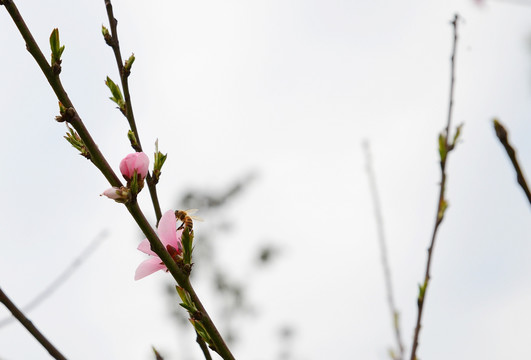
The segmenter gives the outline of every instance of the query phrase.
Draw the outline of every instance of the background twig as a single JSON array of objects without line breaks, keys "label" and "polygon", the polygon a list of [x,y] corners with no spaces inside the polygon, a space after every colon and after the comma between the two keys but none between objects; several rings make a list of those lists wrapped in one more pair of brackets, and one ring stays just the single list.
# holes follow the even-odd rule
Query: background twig
[{"label": "background twig", "polygon": [[[107,230],[102,230],[91,242],[57,277],[21,309],[23,312],[27,313],[35,308],[58,289],[66,280],[74,274],[75,270],[81,266],[83,262],[87,260],[95,251],[103,241],[104,241],[108,234]],[[0,320],[0,328],[9,324],[16,320],[10,316]]]},{"label": "background twig", "polygon": [[396,360],[402,360],[404,355],[404,347],[400,331],[399,314],[394,300],[391,274],[387,254],[387,248],[384,229],[382,213],[381,212],[379,194],[378,194],[375,175],[372,166],[372,160],[369,141],[365,140],[363,143],[363,147],[365,151],[366,161],[366,167],[374,208],[374,214],[376,222],[379,243],[381,255],[381,261],[383,269],[387,300],[392,320],[392,324],[395,337],[397,353],[393,351],[391,353],[392,358]]},{"label": "background twig", "polygon": [[528,200],[531,205],[531,192],[528,186],[525,178],[523,172],[520,167],[516,156],[516,152],[509,142],[508,139],[508,134],[506,130],[502,124],[496,119],[494,119],[493,122],[496,135],[501,143],[504,147],[515,169],[517,177],[517,182],[522,188]]}]

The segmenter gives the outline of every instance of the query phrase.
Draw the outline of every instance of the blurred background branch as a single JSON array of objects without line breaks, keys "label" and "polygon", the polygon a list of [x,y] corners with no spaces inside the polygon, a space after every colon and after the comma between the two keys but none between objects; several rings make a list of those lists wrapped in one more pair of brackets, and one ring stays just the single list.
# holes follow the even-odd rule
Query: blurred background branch
[{"label": "blurred background branch", "polygon": [[[99,247],[108,236],[109,234],[108,230],[104,229],[81,251],[77,257],[73,259],[71,263],[53,280],[48,285],[23,307],[21,309],[25,314],[36,308],[45,300],[49,297],[58,289],[79,269],[81,265],[87,261],[90,257]],[[11,323],[16,319],[13,317],[6,317],[0,321],[0,328],[1,328]]]},{"label": "blurred background branch", "polygon": [[399,313],[394,300],[391,272],[388,259],[387,250],[383,220],[381,209],[380,200],[377,187],[376,178],[372,164],[372,159],[369,140],[365,140],[362,145],[365,153],[366,161],[366,168],[374,210],[374,215],[376,223],[377,233],[380,247],[381,259],[381,264],[383,269],[387,301],[392,321],[392,326],[395,338],[395,344],[396,350],[390,349],[390,355],[393,360],[402,360],[404,355],[404,347],[401,335]]}]

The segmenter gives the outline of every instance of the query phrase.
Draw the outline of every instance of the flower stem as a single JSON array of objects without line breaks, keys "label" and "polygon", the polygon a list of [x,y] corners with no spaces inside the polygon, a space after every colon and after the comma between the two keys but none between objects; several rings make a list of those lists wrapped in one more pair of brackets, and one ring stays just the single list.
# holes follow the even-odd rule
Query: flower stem
[{"label": "flower stem", "polygon": [[7,296],[0,287],[0,300],[12,314],[31,334],[48,352],[52,357],[58,360],[66,360],[66,357],[56,348],[50,342],[33,324],[17,307]]}]

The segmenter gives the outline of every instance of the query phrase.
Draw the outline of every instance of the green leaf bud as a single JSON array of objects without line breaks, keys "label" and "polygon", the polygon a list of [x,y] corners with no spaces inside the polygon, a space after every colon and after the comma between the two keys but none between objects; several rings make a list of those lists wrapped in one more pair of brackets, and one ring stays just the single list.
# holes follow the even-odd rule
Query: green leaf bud
[{"label": "green leaf bud", "polygon": [[61,56],[66,46],[60,46],[59,33],[58,28],[54,28],[51,34],[49,39],[50,43],[51,52],[51,65],[53,73],[57,76],[61,71]]},{"label": "green leaf bud", "polygon": [[440,134],[439,135],[438,141],[439,145],[439,151],[441,164],[445,162],[447,153],[446,138],[442,133]]},{"label": "green leaf bud", "polygon": [[120,89],[118,85],[116,85],[108,76],[105,82],[105,83],[110,90],[113,96],[108,99],[110,99],[117,104],[121,112],[125,115],[125,100],[124,100]]},{"label": "green leaf bud", "polygon": [[141,149],[139,144],[138,143],[135,135],[133,131],[131,130],[129,130],[127,136],[133,149],[138,152],[139,152],[143,149]]},{"label": "green leaf bud", "polygon": [[127,76],[129,76],[131,69],[133,62],[134,64],[135,58],[134,54],[133,54],[125,61],[124,68],[124,74]]}]

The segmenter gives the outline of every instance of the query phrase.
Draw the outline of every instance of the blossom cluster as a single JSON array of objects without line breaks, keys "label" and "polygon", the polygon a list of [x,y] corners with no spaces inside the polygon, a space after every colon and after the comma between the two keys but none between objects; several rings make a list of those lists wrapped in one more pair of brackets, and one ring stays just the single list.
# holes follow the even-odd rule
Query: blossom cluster
[{"label": "blossom cluster", "polygon": [[[131,194],[136,195],[142,188],[144,180],[147,175],[149,166],[149,158],[144,152],[137,152],[127,155],[120,163],[120,172],[127,182],[127,187],[113,187],[104,191],[102,195],[121,203],[128,202],[131,198]],[[157,233],[161,242],[172,257],[176,260],[183,253],[182,240],[181,240],[183,229],[177,230],[176,227],[177,219],[174,210],[168,210],[161,218],[157,229]],[[135,280],[138,280],[160,270],[167,270],[166,266],[157,254],[151,250],[150,243],[146,237],[139,245],[137,249],[151,257],[141,263],[136,270],[135,275]],[[135,185],[138,188],[134,189]]]}]

